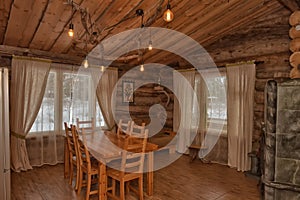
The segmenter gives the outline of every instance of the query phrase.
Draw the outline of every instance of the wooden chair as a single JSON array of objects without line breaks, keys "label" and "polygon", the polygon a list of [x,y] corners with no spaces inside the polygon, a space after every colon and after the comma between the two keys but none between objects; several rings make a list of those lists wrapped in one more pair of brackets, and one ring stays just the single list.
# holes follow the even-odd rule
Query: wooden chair
[{"label": "wooden chair", "polygon": [[77,141],[78,135],[73,134],[73,133],[70,126],[69,128],[66,122],[64,122],[66,136],[69,156],[69,184],[72,185],[74,174],[74,167],[76,167],[76,180],[75,187],[76,191],[78,189],[79,173],[79,161],[77,149]]},{"label": "wooden chair", "polygon": [[145,123],[142,123],[142,125],[138,125],[134,123],[136,122],[132,122],[131,128],[129,132],[129,134],[130,136],[139,137],[140,134],[141,136],[142,137],[143,137],[145,130]]},{"label": "wooden chair", "polygon": [[130,121],[125,122],[121,119],[120,118],[117,129],[117,135],[119,139],[122,135],[126,134],[124,135],[128,135],[131,129],[132,123],[134,122]]},{"label": "wooden chair", "polygon": [[[90,195],[96,194],[98,193],[98,189],[94,190],[91,190],[92,183],[93,184],[98,183],[98,163],[96,162],[91,162],[90,154],[85,144],[84,143],[84,128],[82,128],[82,134],[83,140],[78,139],[77,146],[79,157],[80,168],[79,173],[79,180],[77,193],[80,194],[81,190],[83,186],[86,186],[86,198],[84,199],[88,200]],[[77,134],[77,130],[75,126],[72,126],[72,133]],[[85,180],[84,179],[84,175],[86,175],[87,176]]]},{"label": "wooden chair", "polygon": [[[148,129],[146,129],[143,135],[143,139],[141,144],[137,148],[136,143],[131,145],[130,142],[131,139],[134,139],[133,136],[128,136],[125,140],[124,147],[124,151],[122,151],[122,158],[121,163],[119,169],[107,169],[107,176],[112,178],[112,185],[108,189],[107,195],[115,199],[125,200],[125,182],[126,184],[127,194],[131,190],[135,192],[139,197],[140,200],[143,200],[143,172],[144,162],[145,150],[147,141],[148,133]],[[130,186],[130,181],[138,178],[138,190]],[[116,180],[120,182],[120,195],[118,198],[116,195]],[[135,149],[135,152],[128,151],[130,150]]]},{"label": "wooden chair", "polygon": [[85,131],[94,131],[95,129],[95,122],[94,118],[91,118],[91,120],[79,120],[79,118],[76,118],[76,125],[79,131],[80,130],[81,130],[83,127]]}]

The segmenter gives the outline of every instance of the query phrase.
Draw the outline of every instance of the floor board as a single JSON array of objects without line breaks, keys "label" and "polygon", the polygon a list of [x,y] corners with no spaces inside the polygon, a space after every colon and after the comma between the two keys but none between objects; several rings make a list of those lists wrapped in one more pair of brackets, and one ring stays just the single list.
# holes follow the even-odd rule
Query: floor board
[{"label": "floor board", "polygon": [[[228,167],[217,164],[205,164],[198,160],[190,163],[188,156],[183,156],[169,166],[154,173],[154,195],[149,197],[145,194],[145,200],[240,200],[256,200],[260,199],[257,185],[258,181],[252,177],[247,177],[242,173]],[[21,173],[12,173],[12,200],[54,200],[58,199],[63,200],[79,200],[84,199],[84,189],[79,196],[68,183],[68,180],[63,178],[63,164],[53,166],[45,166]],[[126,197],[129,200],[137,199],[134,194],[130,194]],[[97,199],[97,196],[91,196],[91,200]]]}]

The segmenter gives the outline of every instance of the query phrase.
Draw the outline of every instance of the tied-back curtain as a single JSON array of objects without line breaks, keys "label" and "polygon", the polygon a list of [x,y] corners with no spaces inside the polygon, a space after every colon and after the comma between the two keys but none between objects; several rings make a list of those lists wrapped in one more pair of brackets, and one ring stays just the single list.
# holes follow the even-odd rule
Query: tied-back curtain
[{"label": "tied-back curtain", "polygon": [[115,124],[113,113],[114,104],[113,106],[112,104],[113,94],[114,88],[118,80],[118,72],[116,68],[107,68],[102,74],[99,80],[96,91],[96,94],[100,108],[102,112],[103,117],[108,128],[108,130],[110,130],[114,128]]},{"label": "tied-back curtain", "polygon": [[238,171],[246,171],[250,169],[250,159],[247,153],[251,152],[252,144],[253,115],[253,98],[255,79],[255,63],[246,63],[244,64],[240,64],[227,66],[228,96],[228,116],[227,114],[228,128],[227,130],[228,134],[228,165],[231,167],[237,168]]},{"label": "tied-back curtain", "polygon": [[[177,151],[180,153],[184,153],[187,151],[187,147],[191,144],[191,133],[192,125],[193,107],[194,89],[193,91],[195,80],[195,70],[186,70],[184,71],[180,71],[180,73],[176,72],[173,73],[173,79],[174,93],[177,95],[174,101],[173,124],[173,131],[178,132],[177,147]],[[191,87],[193,89],[187,89]]]},{"label": "tied-back curtain", "polygon": [[13,57],[12,62],[11,89],[10,97],[11,107],[11,113],[10,117],[11,127],[11,166],[13,170],[18,172],[22,170],[27,170],[32,168],[29,162],[28,155],[26,147],[25,138],[29,132],[34,122],[39,110],[43,97],[46,85],[51,63],[50,61],[38,59],[22,57]]}]

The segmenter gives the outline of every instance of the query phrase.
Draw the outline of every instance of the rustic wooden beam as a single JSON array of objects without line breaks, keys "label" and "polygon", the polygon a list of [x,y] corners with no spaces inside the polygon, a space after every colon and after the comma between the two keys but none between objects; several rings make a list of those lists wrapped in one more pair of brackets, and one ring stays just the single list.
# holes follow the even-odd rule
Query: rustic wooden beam
[{"label": "rustic wooden beam", "polygon": [[279,2],[288,9],[292,12],[293,12],[300,9],[300,1],[298,0],[278,0],[278,2]]},{"label": "rustic wooden beam", "polygon": [[56,63],[72,64],[76,65],[80,65],[82,62],[83,58],[81,57],[76,57],[65,54],[62,54],[51,52],[39,50],[31,49],[16,47],[9,46],[5,45],[0,45],[0,56],[11,56],[15,55],[22,56],[30,56],[34,57],[43,58],[49,59]]}]

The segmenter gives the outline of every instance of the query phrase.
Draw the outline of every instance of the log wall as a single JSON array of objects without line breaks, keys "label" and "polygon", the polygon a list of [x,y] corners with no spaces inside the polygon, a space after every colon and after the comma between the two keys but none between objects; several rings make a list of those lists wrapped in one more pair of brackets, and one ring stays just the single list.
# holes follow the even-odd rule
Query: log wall
[{"label": "log wall", "polygon": [[288,22],[290,11],[286,10],[285,12],[282,12],[275,15],[271,15],[242,30],[239,31],[224,38],[206,48],[218,66],[230,63],[252,60],[259,61],[256,67],[256,77],[254,97],[254,115],[253,122],[254,120],[253,141],[253,150],[257,150],[262,132],[261,128],[261,124],[264,120],[264,90],[267,81],[273,79],[281,79],[288,78],[291,67],[290,68],[289,59],[290,54],[289,47],[289,31],[290,27]]}]

